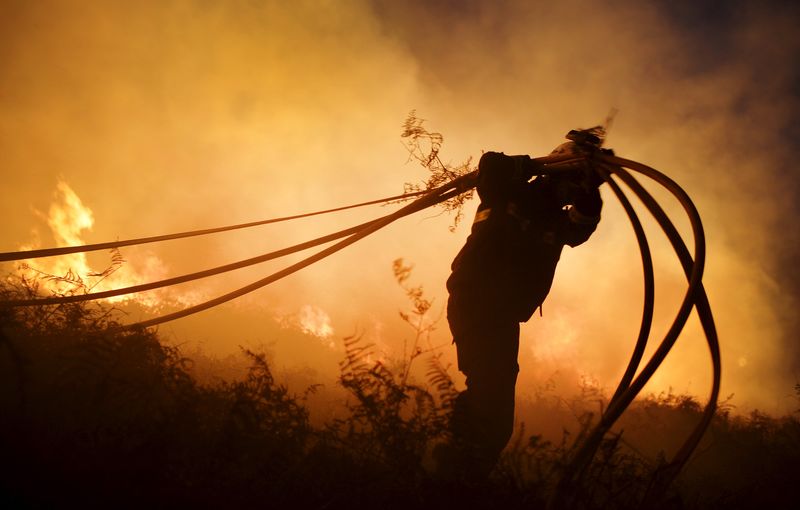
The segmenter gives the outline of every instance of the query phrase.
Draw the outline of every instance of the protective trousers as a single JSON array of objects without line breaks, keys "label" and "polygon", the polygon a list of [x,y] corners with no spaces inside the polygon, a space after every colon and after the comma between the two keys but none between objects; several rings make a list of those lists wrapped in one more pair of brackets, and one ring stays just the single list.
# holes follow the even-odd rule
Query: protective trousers
[{"label": "protective trousers", "polygon": [[517,360],[519,344],[519,322],[504,315],[501,310],[476,310],[461,303],[451,295],[448,305],[448,320],[457,350],[459,370],[466,375],[466,388],[457,398],[451,424],[453,441],[455,469],[459,477],[476,480],[485,479],[496,463],[501,452],[511,438],[514,422],[515,387],[519,367]]}]

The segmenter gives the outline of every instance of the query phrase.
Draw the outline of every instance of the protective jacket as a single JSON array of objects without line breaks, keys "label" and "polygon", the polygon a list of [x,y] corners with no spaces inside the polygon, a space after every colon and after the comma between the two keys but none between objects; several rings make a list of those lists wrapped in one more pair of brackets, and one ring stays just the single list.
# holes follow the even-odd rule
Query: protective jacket
[{"label": "protective jacket", "polygon": [[576,246],[586,241],[594,231],[599,221],[602,204],[597,187],[563,186],[563,179],[541,176],[529,182],[534,164],[528,156],[508,156],[501,153],[489,152],[483,155],[479,164],[477,191],[481,200],[469,237],[451,265],[452,273],[447,282],[451,306],[460,308],[462,313],[482,315],[486,314],[526,322],[543,302],[551,287],[557,263],[564,245]]}]

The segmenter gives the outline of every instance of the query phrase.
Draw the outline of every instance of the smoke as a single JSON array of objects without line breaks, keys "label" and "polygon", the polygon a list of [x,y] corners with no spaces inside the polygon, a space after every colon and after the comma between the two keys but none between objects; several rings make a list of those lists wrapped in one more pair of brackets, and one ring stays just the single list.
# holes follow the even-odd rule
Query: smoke
[{"label": "smoke", "polygon": [[[688,190],[704,219],[709,253],[705,281],[720,333],[723,352],[723,393],[734,393],[741,408],[789,409],[791,389],[798,375],[798,235],[796,227],[798,179],[792,163],[797,147],[796,9],[776,3],[729,2],[713,11],[702,1],[695,10],[664,2],[400,2],[382,1],[305,2],[237,1],[221,3],[189,0],[130,4],[95,2],[2,2],[0,13],[0,164],[7,189],[0,207],[5,222],[0,242],[9,251],[28,238],[37,219],[30,209],[47,210],[50,193],[61,174],[94,214],[94,228],[82,238],[91,242],[214,226],[312,210],[399,193],[404,182],[424,178],[423,170],[408,164],[398,135],[406,112],[415,107],[431,129],[444,133],[443,160],[458,162],[487,150],[542,155],[560,143],[567,130],[599,124],[613,106],[620,110],[608,142],[620,155],[660,168]],[[468,224],[449,234],[449,219],[431,211],[404,220],[313,267],[197,320],[187,319],[168,326],[180,341],[197,340],[219,349],[235,347],[234,337],[270,342],[286,363],[331,358],[325,342],[303,344],[304,351],[280,341],[280,326],[266,326],[277,314],[305,320],[310,332],[362,332],[399,345],[408,334],[396,312],[405,307],[404,294],[392,279],[391,262],[401,256],[415,264],[414,280],[423,283],[436,317],[443,312],[448,265],[468,234]],[[598,233],[584,246],[566,250],[543,315],[523,327],[521,386],[534,387],[558,372],[565,380],[589,373],[609,389],[625,368],[641,315],[641,271],[627,219],[606,189],[606,206]],[[387,211],[375,209],[151,248],[171,273],[183,273],[251,256],[349,226]],[[673,387],[705,397],[710,379],[710,364],[697,321],[693,321],[648,391]],[[666,242],[652,221],[646,221],[656,256],[658,308],[654,339],[664,334],[685,289],[685,282]],[[287,263],[278,261],[203,283],[202,293],[212,296],[260,278]],[[690,240],[688,226],[676,201],[649,186]],[[432,340],[453,358],[444,320]],[[122,251],[131,264],[137,251]]]}]

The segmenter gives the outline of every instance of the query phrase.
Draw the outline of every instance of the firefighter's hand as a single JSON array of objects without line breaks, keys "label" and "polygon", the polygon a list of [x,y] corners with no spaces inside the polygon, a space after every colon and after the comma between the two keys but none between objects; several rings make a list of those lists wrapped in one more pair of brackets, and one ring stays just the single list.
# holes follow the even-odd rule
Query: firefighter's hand
[{"label": "firefighter's hand", "polygon": [[572,179],[560,178],[555,181],[555,187],[557,199],[560,206],[569,205],[574,204],[576,197],[587,192],[586,191],[578,180]]},{"label": "firefighter's hand", "polygon": [[600,172],[592,166],[588,166],[584,171],[581,181],[581,186],[587,191],[591,190],[596,189],[605,182]]},{"label": "firefighter's hand", "polygon": [[[605,182],[602,174],[607,172],[604,170],[600,170],[593,164],[588,164],[584,171],[584,178],[583,185],[587,190],[596,189]],[[612,149],[602,148],[599,153],[610,156],[616,155]]]},{"label": "firefighter's hand", "polygon": [[514,156],[509,156],[514,160],[515,173],[515,177],[519,180],[529,181],[532,177],[541,173],[543,165],[534,159],[527,155],[518,155]]},{"label": "firefighter's hand", "polygon": [[562,179],[557,182],[556,194],[560,205],[573,205],[582,213],[588,215],[596,215],[599,211],[602,205],[597,185],[593,185],[587,188],[585,179],[578,180]]},{"label": "firefighter's hand", "polygon": [[590,191],[586,191],[582,189],[575,196],[572,203],[575,208],[582,214],[588,216],[598,216],[602,207],[602,200],[598,191],[596,187]]}]

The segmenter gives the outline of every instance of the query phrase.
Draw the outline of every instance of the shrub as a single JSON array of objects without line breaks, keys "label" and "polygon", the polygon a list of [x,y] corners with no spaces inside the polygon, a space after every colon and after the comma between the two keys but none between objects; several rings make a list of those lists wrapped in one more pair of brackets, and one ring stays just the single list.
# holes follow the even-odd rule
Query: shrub
[{"label": "shrub", "polygon": [[[161,344],[156,330],[121,330],[113,307],[83,304],[22,308],[0,308],[0,439],[4,455],[0,489],[11,506],[140,506],[144,504],[219,507],[432,508],[452,505],[482,508],[542,508],[581,436],[593,425],[597,395],[584,395],[583,407],[576,406],[577,427],[554,443],[520,430],[504,454],[490,482],[484,486],[456,486],[431,476],[428,456],[432,445],[447,438],[447,424],[457,390],[438,357],[429,356],[426,385],[411,381],[410,364],[431,350],[428,337],[433,323],[423,319],[430,309],[420,287],[407,286],[409,268],[398,260],[394,273],[412,302],[412,311],[401,315],[415,333],[399,363],[381,362],[370,345],[357,335],[346,339],[339,381],[349,396],[343,416],[318,427],[310,424],[305,394],[294,395],[275,379],[264,354],[243,350],[250,367],[241,379],[200,384],[190,376],[191,362],[176,348]],[[724,406],[664,505],[676,508],[788,508],[800,476],[795,468],[800,455],[800,424],[796,416],[772,417],[760,412],[733,417]],[[670,437],[698,420],[702,409],[692,397],[667,393],[634,403],[615,432],[608,436],[573,494],[574,508],[637,508],[653,474],[666,454],[649,446],[653,436]],[[0,288],[0,300],[35,293],[35,285],[5,282]]]}]

